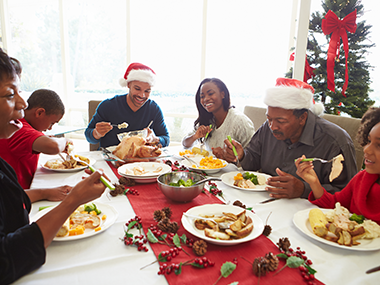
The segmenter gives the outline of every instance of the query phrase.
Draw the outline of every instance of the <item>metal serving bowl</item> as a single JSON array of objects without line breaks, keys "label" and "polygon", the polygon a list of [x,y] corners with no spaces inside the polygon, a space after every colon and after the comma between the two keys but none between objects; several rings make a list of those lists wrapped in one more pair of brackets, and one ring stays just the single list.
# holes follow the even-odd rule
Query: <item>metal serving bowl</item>
[{"label": "metal serving bowl", "polygon": [[169,183],[177,183],[179,179],[183,179],[185,181],[188,179],[192,179],[194,183],[205,179],[203,175],[191,172],[185,172],[179,171],[177,172],[171,172],[160,175],[157,179],[158,184],[159,188],[166,197],[172,200],[179,202],[188,202],[192,200],[199,195],[202,191],[205,183],[201,183],[195,186],[185,187],[170,186]]}]

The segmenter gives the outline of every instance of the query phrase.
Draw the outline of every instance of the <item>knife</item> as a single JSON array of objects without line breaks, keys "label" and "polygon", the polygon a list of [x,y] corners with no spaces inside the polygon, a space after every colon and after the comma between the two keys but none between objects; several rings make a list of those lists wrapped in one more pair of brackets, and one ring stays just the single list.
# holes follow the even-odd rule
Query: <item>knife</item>
[{"label": "knife", "polygon": [[375,267],[366,271],[366,274],[368,274],[378,271],[380,271],[380,266],[376,266],[378,267]]},{"label": "knife", "polygon": [[271,202],[277,200],[276,198],[272,198],[259,202],[259,204],[263,204]]}]

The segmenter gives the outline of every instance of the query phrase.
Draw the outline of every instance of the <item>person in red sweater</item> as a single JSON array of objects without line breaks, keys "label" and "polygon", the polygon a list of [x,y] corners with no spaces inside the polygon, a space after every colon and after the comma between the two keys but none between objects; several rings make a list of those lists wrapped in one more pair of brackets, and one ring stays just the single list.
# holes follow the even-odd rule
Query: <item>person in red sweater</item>
[{"label": "person in red sweater", "polygon": [[[54,124],[59,122],[63,116],[65,111],[63,103],[57,93],[51,90],[45,89],[40,89],[33,92],[28,99],[28,106],[25,110],[25,117],[20,120],[23,124],[22,129],[10,138],[0,140],[0,156],[9,163],[16,172],[20,185],[25,189],[29,189],[38,165],[39,154],[42,153],[54,155],[66,151],[68,146],[71,141],[65,138],[58,138],[46,136],[41,132],[51,129]],[[62,186],[62,191],[66,194],[71,187],[67,186]]]},{"label": "person in red sweater", "polygon": [[297,174],[308,183],[310,184],[312,191],[308,197],[310,202],[320,207],[334,209],[336,202],[340,202],[340,204],[348,209],[351,213],[355,213],[380,224],[380,139],[380,108],[371,107],[363,116],[361,120],[361,126],[359,129],[357,139],[363,147],[364,153],[364,159],[365,169],[356,174],[347,185],[345,188],[333,195],[327,192],[321,185],[314,171],[312,162],[301,162],[305,157],[304,155],[295,162],[297,169]]}]

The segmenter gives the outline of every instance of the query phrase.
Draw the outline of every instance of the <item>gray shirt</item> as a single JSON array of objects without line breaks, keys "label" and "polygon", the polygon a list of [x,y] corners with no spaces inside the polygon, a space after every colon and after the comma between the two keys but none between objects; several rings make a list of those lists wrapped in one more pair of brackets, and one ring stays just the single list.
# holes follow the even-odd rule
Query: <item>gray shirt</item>
[{"label": "gray shirt", "polygon": [[316,157],[328,160],[340,154],[344,156],[343,170],[340,176],[331,182],[329,180],[329,176],[331,169],[331,163],[326,163],[314,162],[314,169],[323,187],[330,193],[334,193],[343,189],[346,185],[357,172],[355,150],[353,142],[347,132],[338,126],[326,120],[315,115],[310,111],[308,111],[308,118],[302,134],[298,142],[292,144],[290,140],[278,140],[273,136],[267,121],[257,130],[247,147],[243,150],[245,154],[241,164],[244,170],[260,171],[273,176],[277,176],[275,169],[278,167],[283,171],[294,176],[302,181],[306,187],[301,197],[307,198],[311,190],[309,185],[296,175],[296,167],[294,161],[303,155],[310,158]]}]

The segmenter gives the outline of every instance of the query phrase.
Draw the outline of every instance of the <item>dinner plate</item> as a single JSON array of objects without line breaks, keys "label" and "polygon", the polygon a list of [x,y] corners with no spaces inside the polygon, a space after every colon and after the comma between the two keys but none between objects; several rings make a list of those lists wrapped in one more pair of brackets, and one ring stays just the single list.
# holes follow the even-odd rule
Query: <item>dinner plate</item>
[{"label": "dinner plate", "polygon": [[[72,236],[56,237],[52,240],[57,241],[69,241],[81,239],[89,237],[103,232],[107,229],[114,224],[118,217],[118,213],[114,207],[110,205],[97,202],[89,202],[90,203],[94,203],[101,212],[99,216],[101,220],[100,228],[101,228],[98,232],[93,229],[85,229],[84,234]],[[36,215],[31,218],[31,222],[36,221],[54,208],[55,207],[49,207],[39,211]],[[106,215],[106,219],[102,220],[102,215]]]},{"label": "dinner plate", "polygon": [[[256,188],[252,189],[250,189],[239,187],[234,185],[234,177],[240,172],[236,171],[234,172],[232,172],[226,173],[221,176],[222,182],[228,186],[241,190],[255,192],[265,191],[265,187],[268,187],[268,185],[256,185]],[[264,176],[266,179],[266,180],[272,176],[265,174],[256,172],[244,171],[245,172],[254,173],[252,174]]]},{"label": "dinner plate", "polygon": [[[224,160],[220,159],[222,162],[224,166],[220,168],[212,169],[205,169],[201,167],[192,167],[195,165],[189,161],[185,159],[181,162],[181,163],[187,167],[192,170],[201,170],[208,174],[212,174],[218,172],[227,166],[228,164],[229,163]],[[202,158],[205,158],[202,156],[197,156],[193,157],[188,157],[193,160],[199,164]]]},{"label": "dinner plate", "polygon": [[[87,168],[87,166],[82,166],[77,168],[67,169],[52,169],[45,166],[45,164],[42,165],[42,169],[43,168],[51,171],[58,172],[66,173],[75,172],[83,170]],[[89,165],[91,165],[91,166],[96,163],[96,160],[92,158],[87,158],[90,160]],[[54,161],[62,162],[62,159],[52,159],[47,161],[55,162]]]},{"label": "dinner plate", "polygon": [[[250,241],[258,237],[262,234],[264,227],[263,221],[255,214],[247,210],[246,213],[253,220],[254,227],[252,231],[249,235],[245,237],[240,239],[226,240],[219,240],[210,238],[205,235],[203,230],[200,230],[195,227],[193,218],[189,218],[182,214],[181,222],[185,230],[197,237],[211,243],[224,246],[228,246],[235,245],[246,242]],[[194,215],[198,216],[202,214],[205,215],[214,214],[219,215],[223,212],[227,212],[237,214],[241,213],[244,209],[243,208],[231,205],[217,204],[205,204],[207,205],[197,206],[189,209],[186,213],[190,215]]]},{"label": "dinner plate", "polygon": [[[155,182],[157,177],[161,175],[162,174],[167,173],[171,171],[171,167],[168,165],[163,163],[153,162],[137,162],[135,163],[131,163],[125,164],[119,167],[118,170],[119,175],[125,176],[125,177],[133,179],[138,183],[146,183]],[[127,170],[134,171],[132,170],[136,167],[140,167],[142,168],[147,172],[141,175],[135,175],[129,174],[128,175]],[[161,167],[162,169],[158,172],[153,172],[160,168]]]},{"label": "dinner plate", "polygon": [[[335,242],[329,241],[314,234],[310,225],[309,218],[309,213],[312,208],[302,210],[296,213],[293,218],[293,222],[298,229],[306,235],[313,239],[325,244],[342,249],[346,250],[359,251],[372,251],[380,249],[380,238],[372,239],[362,239],[356,240],[361,244],[354,246],[348,246],[340,245]],[[333,209],[320,209],[325,213]]]}]

